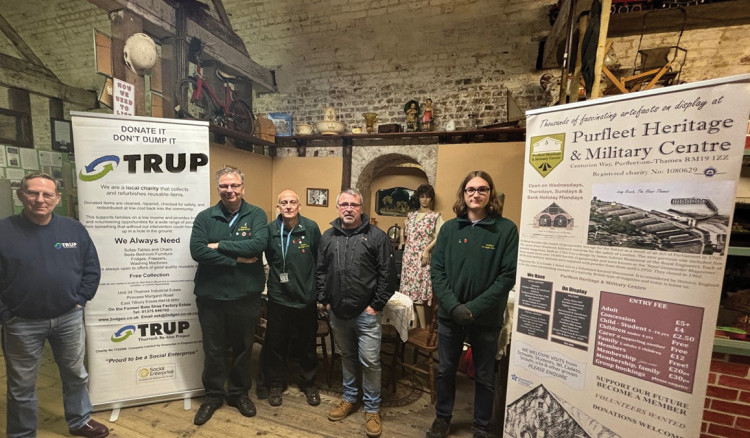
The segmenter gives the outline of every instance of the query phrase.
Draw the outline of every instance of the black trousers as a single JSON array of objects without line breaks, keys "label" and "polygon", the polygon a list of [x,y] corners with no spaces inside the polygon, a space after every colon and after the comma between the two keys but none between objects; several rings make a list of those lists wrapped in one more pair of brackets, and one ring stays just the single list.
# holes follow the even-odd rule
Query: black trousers
[{"label": "black trousers", "polygon": [[300,309],[284,306],[269,300],[267,309],[267,329],[264,344],[264,349],[267,383],[267,387],[284,387],[286,383],[290,346],[298,357],[304,379],[309,383],[313,382],[318,363],[316,348],[317,320],[317,309],[314,303],[308,307]]},{"label": "black trousers", "polygon": [[[201,298],[197,298],[198,315],[203,335],[204,365],[202,379],[206,394],[206,401],[221,404],[225,396],[224,387],[227,386],[226,397],[233,398],[246,395],[252,384],[250,373],[250,361],[254,339],[254,332],[258,317],[260,302],[260,292],[258,294],[238,300],[223,301]],[[227,351],[231,348],[232,354],[231,366],[227,366]]]}]

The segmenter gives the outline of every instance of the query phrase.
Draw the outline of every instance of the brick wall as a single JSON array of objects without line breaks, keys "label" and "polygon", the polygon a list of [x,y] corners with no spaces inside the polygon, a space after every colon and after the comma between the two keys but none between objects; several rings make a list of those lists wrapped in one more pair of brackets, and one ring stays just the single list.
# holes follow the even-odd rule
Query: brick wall
[{"label": "brick wall", "polygon": [[[720,28],[698,29],[685,32],[679,42],[680,47],[687,49],[686,59],[681,79],[690,82],[726,76],[741,74],[750,72],[750,26],[731,26]],[[615,52],[620,59],[624,67],[633,68],[638,48],[639,36],[614,39],[613,46]],[[657,34],[645,35],[641,44],[642,49],[660,47],[667,47],[676,45],[678,41],[678,33],[661,33]]]},{"label": "brick wall", "polygon": [[546,17],[550,0],[354,0],[247,2],[240,0],[225,0],[224,4],[235,30],[245,41],[252,58],[260,64],[276,70],[280,93],[263,95],[255,100],[255,112],[283,111],[293,112],[297,121],[312,122],[321,120],[324,105],[334,105],[338,110],[339,119],[350,125],[364,126],[363,111],[378,112],[380,123],[404,122],[403,106],[411,98],[423,103],[428,97],[433,100],[436,125],[439,129],[450,119],[455,119],[459,128],[470,124],[469,113],[479,114],[479,125],[505,119],[506,90],[510,90],[526,109],[537,105],[543,97],[538,81],[542,73],[534,70],[540,40],[551,28]]},{"label": "brick wall", "polygon": [[714,353],[711,365],[704,410],[701,438],[725,437],[730,438],[750,438],[750,357],[725,354]]},{"label": "brick wall", "polygon": [[[545,99],[538,80],[545,71],[534,70],[539,42],[551,29],[546,15],[553,0],[341,0],[250,2],[239,0],[223,0],[235,30],[244,40],[253,59],[263,65],[276,70],[280,93],[262,95],[255,100],[255,112],[281,111],[293,113],[296,121],[309,123],[321,120],[323,106],[337,106],[340,120],[350,125],[365,125],[361,113],[369,110],[379,114],[380,123],[404,123],[403,104],[412,98],[422,102],[429,96],[434,102],[436,128],[441,129],[448,119],[455,119],[459,128],[470,125],[469,112],[478,113],[480,125],[506,119],[505,96],[509,89],[524,110],[545,106]],[[750,25],[686,31],[680,44],[689,50],[682,80],[692,81],[744,73],[750,71]],[[614,48],[625,67],[632,67],[638,44],[638,35],[614,39]],[[644,37],[643,48],[676,44],[678,34],[655,34]],[[558,69],[548,72],[559,76]]]}]

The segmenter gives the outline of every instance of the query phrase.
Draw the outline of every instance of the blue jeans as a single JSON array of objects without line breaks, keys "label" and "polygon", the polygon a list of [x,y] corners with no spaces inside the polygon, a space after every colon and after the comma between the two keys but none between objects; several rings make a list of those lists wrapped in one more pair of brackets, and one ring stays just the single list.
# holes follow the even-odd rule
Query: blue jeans
[{"label": "blue jeans", "polygon": [[333,312],[329,311],[330,322],[334,333],[334,339],[342,357],[343,391],[342,399],[351,403],[357,403],[360,371],[362,375],[362,382],[364,411],[372,413],[378,412],[381,401],[381,377],[382,371],[380,358],[382,329],[379,315],[370,315],[365,311],[356,317],[349,320],[337,318]]},{"label": "blue jeans", "polygon": [[84,365],[85,343],[85,334],[82,308],[77,307],[55,318],[35,320],[14,317],[3,325],[2,336],[2,345],[6,363],[7,383],[7,434],[8,438],[35,437],[38,421],[37,398],[35,387],[45,341],[49,341],[61,376],[65,419],[70,429],[79,429],[88,423],[92,409],[88,391],[88,375]]},{"label": "blue jeans", "polygon": [[462,327],[452,321],[440,319],[438,329],[438,348],[439,364],[436,385],[437,398],[436,405],[436,416],[450,420],[455,402],[456,374],[465,339],[468,338],[472,348],[472,355],[475,371],[474,416],[473,427],[482,430],[488,430],[493,409],[495,373],[495,357],[497,350],[497,342],[500,328],[488,328],[469,325]]}]

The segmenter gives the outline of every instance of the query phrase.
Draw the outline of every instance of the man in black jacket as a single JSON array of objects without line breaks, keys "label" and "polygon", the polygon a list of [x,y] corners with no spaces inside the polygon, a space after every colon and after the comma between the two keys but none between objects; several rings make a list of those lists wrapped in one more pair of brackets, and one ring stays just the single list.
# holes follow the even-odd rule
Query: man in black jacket
[{"label": "man in black jacket", "polygon": [[369,224],[369,219],[362,211],[362,195],[355,189],[346,189],[339,194],[336,201],[339,217],[331,223],[332,227],[323,234],[320,245],[316,278],[319,301],[327,308],[337,344],[342,356],[343,393],[341,402],[329,412],[328,418],[332,421],[341,421],[354,410],[357,401],[361,371],[367,436],[372,438],[379,437],[382,431],[379,410],[381,399],[381,367],[380,356],[382,328],[380,322],[380,313],[394,292],[390,283],[393,267],[391,241],[384,232]]}]

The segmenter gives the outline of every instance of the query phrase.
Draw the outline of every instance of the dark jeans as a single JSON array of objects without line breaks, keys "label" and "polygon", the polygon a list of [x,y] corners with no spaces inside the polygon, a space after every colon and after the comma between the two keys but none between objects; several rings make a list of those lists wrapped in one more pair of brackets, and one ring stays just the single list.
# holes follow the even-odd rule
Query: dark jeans
[{"label": "dark jeans", "polygon": [[488,328],[473,326],[462,327],[451,321],[440,319],[438,329],[438,346],[439,366],[436,381],[437,400],[436,405],[436,416],[451,420],[455,400],[456,382],[456,374],[463,348],[464,340],[468,338],[472,348],[472,354],[475,372],[474,416],[473,427],[485,430],[489,428],[493,407],[495,372],[495,357],[497,350],[497,341],[500,328]]},{"label": "dark jeans", "polygon": [[298,357],[304,379],[308,382],[313,381],[318,364],[318,359],[316,349],[317,321],[317,309],[315,304],[301,309],[293,308],[281,305],[269,300],[267,309],[267,329],[264,344],[264,357],[266,368],[267,387],[284,387],[286,383],[287,371],[287,363],[292,342],[295,348],[294,353]]},{"label": "dark jeans", "polygon": [[[254,339],[254,331],[258,316],[260,301],[260,293],[256,295],[238,300],[223,301],[201,298],[197,298],[198,315],[203,335],[204,365],[202,379],[206,394],[206,403],[222,404],[224,397],[224,387],[227,382],[227,398],[235,398],[246,394],[252,384],[249,366]],[[232,369],[227,369],[226,357],[229,347],[232,351]]]}]

